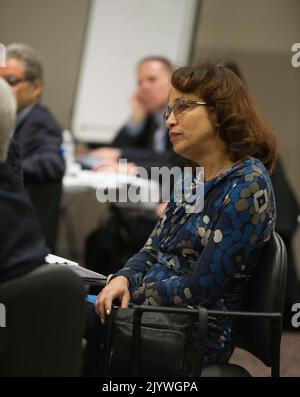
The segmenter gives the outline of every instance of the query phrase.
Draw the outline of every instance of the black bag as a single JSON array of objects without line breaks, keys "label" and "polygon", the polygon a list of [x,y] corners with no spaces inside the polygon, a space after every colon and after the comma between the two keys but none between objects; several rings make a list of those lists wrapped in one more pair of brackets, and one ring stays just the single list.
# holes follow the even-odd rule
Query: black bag
[{"label": "black bag", "polygon": [[[108,319],[107,327],[106,376],[200,376],[204,344],[207,328],[207,310],[199,307],[193,310],[189,308],[141,306],[136,306],[128,309],[114,308]],[[192,337],[192,333],[195,329],[196,323],[200,334],[198,339]]]}]

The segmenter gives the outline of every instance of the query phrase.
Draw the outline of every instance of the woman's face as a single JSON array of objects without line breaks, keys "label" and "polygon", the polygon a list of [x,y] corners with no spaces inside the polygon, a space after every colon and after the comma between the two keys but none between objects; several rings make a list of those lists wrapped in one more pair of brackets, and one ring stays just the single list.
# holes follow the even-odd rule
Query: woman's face
[{"label": "woman's face", "polygon": [[[169,136],[175,152],[180,155],[199,164],[204,156],[206,157],[211,151],[215,150],[217,141],[221,139],[218,135],[215,128],[211,123],[206,105],[200,104],[196,105],[191,102],[191,106],[178,106],[179,110],[184,109],[182,112],[172,111],[168,118],[166,118],[166,125],[169,130]],[[194,94],[186,94],[177,90],[173,86],[169,92],[168,105],[170,111],[177,102],[184,102],[185,99],[195,101],[204,101]]]}]

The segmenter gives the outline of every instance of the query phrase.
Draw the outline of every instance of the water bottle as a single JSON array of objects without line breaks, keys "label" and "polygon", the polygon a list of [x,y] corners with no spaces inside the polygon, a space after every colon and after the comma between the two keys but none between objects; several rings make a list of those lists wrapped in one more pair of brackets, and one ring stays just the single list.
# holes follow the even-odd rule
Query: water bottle
[{"label": "water bottle", "polygon": [[65,161],[66,167],[66,174],[70,174],[72,168],[75,163],[75,148],[74,139],[70,131],[68,130],[64,130],[63,133],[63,141],[61,147],[61,153]]}]

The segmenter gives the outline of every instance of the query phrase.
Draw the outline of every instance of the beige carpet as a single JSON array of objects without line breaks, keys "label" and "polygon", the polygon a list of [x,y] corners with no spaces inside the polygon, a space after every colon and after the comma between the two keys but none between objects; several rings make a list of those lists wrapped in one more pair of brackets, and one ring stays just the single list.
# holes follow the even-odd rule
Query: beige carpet
[{"label": "beige carpet", "polygon": [[[282,336],[281,347],[281,376],[290,377],[300,377],[300,332],[284,332]],[[270,376],[270,369],[264,365],[261,361],[249,353],[241,349],[236,348],[230,362],[237,364],[247,369],[252,376],[261,377],[266,377]]]}]

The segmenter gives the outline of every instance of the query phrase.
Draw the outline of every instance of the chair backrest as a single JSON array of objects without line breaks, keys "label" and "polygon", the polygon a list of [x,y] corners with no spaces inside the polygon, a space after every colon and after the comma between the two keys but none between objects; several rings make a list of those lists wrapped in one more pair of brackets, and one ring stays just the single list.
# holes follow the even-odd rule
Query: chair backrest
[{"label": "chair backrest", "polygon": [[[263,249],[249,284],[242,310],[249,312],[257,312],[282,313],[284,305],[286,285],[287,263],[287,259],[285,246],[280,236],[275,231],[272,236]],[[257,356],[266,366],[271,366],[273,354],[272,347],[272,325],[271,321],[263,319],[252,318],[239,321],[237,336],[237,346],[242,348]]]},{"label": "chair backrest", "polygon": [[56,240],[59,222],[60,206],[62,191],[62,182],[54,182],[52,183],[46,183],[38,184],[26,185],[26,189],[30,197],[39,219],[44,237],[52,253],[56,252],[55,251]]},{"label": "chair backrest", "polygon": [[45,265],[17,279],[11,280],[0,285],[0,302],[5,305],[6,315],[6,327],[0,327],[0,376],[80,376],[82,359],[82,343],[85,321],[85,290],[81,279],[73,272],[63,266],[51,265]]}]

